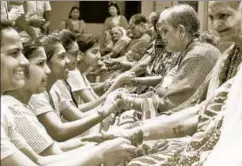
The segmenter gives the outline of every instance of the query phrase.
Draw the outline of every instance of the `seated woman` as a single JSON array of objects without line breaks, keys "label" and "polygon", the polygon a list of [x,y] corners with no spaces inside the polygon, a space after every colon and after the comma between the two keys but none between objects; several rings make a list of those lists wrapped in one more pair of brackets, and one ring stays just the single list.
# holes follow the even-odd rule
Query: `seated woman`
[{"label": "seated woman", "polygon": [[[161,89],[161,94],[152,96],[152,97],[143,99],[139,98],[131,97],[126,97],[124,94],[123,101],[123,107],[130,109],[151,111],[152,110],[147,108],[153,108],[155,114],[164,112],[169,111],[173,112],[180,109],[188,107],[200,102],[204,99],[204,94],[210,78],[212,70],[221,54],[219,50],[214,46],[206,42],[199,40],[199,36],[196,35],[199,29],[199,21],[196,14],[194,10],[188,6],[180,5],[166,10],[162,12],[159,19],[159,23],[160,27],[159,32],[161,33],[162,37],[166,43],[165,49],[170,52],[181,52],[177,67],[178,67],[177,71],[170,85],[166,88]],[[182,17],[185,13],[191,17],[184,22]],[[179,9],[179,11],[175,10]],[[179,26],[177,25],[179,22]]]},{"label": "seated woman", "polygon": [[[93,114],[93,111],[89,111],[94,108],[99,109],[103,108],[95,108],[98,106],[104,101],[108,93],[120,86],[122,82],[129,79],[129,75],[121,75],[109,90],[101,97],[97,96],[90,86],[88,81],[82,73],[76,69],[77,65],[77,61],[79,56],[78,53],[79,52],[78,45],[75,39],[75,35],[71,32],[67,30],[62,30],[56,34],[60,36],[62,44],[67,51],[66,55],[69,57],[68,67],[70,71],[67,79],[61,79],[57,80],[51,88],[50,92],[51,98],[53,102],[55,110],[67,121],[74,121]],[[98,48],[94,43],[92,47],[89,43],[88,47],[91,47],[85,52],[83,52],[84,56],[87,57],[95,56],[99,53],[94,51]],[[54,77],[58,77],[57,73],[52,72]],[[87,48],[84,42],[81,48],[85,47],[87,50]],[[86,39],[82,37],[77,41],[80,45],[80,39]],[[92,60],[89,57],[88,60]]]},{"label": "seated woman", "polygon": [[110,33],[113,45],[113,47],[111,47],[107,48],[109,53],[104,56],[103,59],[110,58],[110,57],[113,58],[117,58],[119,57],[121,52],[123,52],[126,47],[130,41],[131,39],[127,36],[126,35],[126,30],[123,28],[119,26],[111,28]]},{"label": "seated woman", "polygon": [[102,82],[108,79],[112,79],[116,77],[116,76],[124,71],[131,69],[136,63],[138,61],[143,57],[144,53],[147,48],[149,44],[151,39],[149,35],[147,34],[146,33],[147,22],[146,17],[140,14],[135,14],[137,15],[132,16],[129,22],[129,26],[130,26],[129,30],[131,35],[132,35],[132,39],[129,43],[124,52],[123,52],[119,58],[112,58],[104,61],[106,65],[110,70],[110,71],[103,74],[102,74],[100,82],[101,81]]},{"label": "seated woman", "polygon": [[[158,90],[161,85],[165,86],[169,85],[172,80],[172,74],[170,74],[175,72],[170,72],[171,69],[176,70],[174,69],[173,69],[176,65],[178,61],[179,57],[179,53],[170,53],[165,50],[165,43],[163,39],[161,37],[157,30],[157,23],[159,19],[159,15],[155,12],[156,15],[152,15],[152,25],[153,29],[151,30],[154,38],[153,42],[150,44],[149,49],[146,50],[144,55],[140,61],[139,62],[145,61],[150,57],[149,63],[147,67],[142,70],[137,74],[137,72],[136,71],[136,76],[140,76],[138,77],[134,78],[133,82],[134,86],[130,89],[130,93],[142,94],[143,93],[147,92],[149,93],[141,96],[146,96],[154,91]],[[137,66],[133,67],[136,68]]]},{"label": "seated woman", "polygon": [[[90,85],[89,81],[87,81],[85,74],[88,73],[90,68],[94,68],[99,65],[100,65],[100,58],[101,58],[99,50],[99,46],[96,38],[92,35],[86,34],[87,35],[83,35],[77,38],[77,42],[79,46],[79,48],[81,52],[81,59],[79,63],[78,64],[78,68],[81,72],[87,85],[90,86],[89,83]],[[104,99],[106,95],[115,89],[119,87],[125,83],[130,81],[133,77],[133,73],[131,72],[127,72],[120,75],[116,78],[113,80],[112,84],[109,84],[109,80],[106,81],[96,86],[94,85],[93,89],[94,89],[96,93],[103,90],[105,88],[106,91],[105,92],[99,99],[103,98],[104,96]]]},{"label": "seated woman", "polygon": [[62,22],[61,25],[61,29],[67,29],[73,32],[77,35],[80,35],[86,33],[87,31],[85,22],[80,17],[80,12],[79,8],[74,6],[75,7],[72,7],[69,13],[68,18],[67,20]]},{"label": "seated woman", "polygon": [[[1,96],[1,100],[6,104],[4,107],[4,118],[1,118],[1,130],[1,152],[1,165],[5,166],[10,165],[17,166],[30,165],[28,166],[43,165],[55,166],[68,165],[84,165],[89,164],[93,165],[108,164],[118,164],[119,160],[116,160],[117,163],[110,161],[104,159],[102,155],[108,155],[112,151],[119,150],[128,152],[132,151],[133,147],[128,145],[128,148],[120,147],[116,147],[120,144],[125,146],[128,142],[124,140],[117,140],[107,143],[101,144],[93,149],[89,149],[88,159],[84,160],[82,158],[70,160],[70,156],[74,156],[78,154],[82,154],[85,156],[86,151],[80,148],[69,152],[58,155],[54,155],[46,157],[40,156],[36,153],[43,153],[42,150],[51,152],[49,154],[58,154],[58,147],[53,148],[54,141],[49,145],[50,141],[44,140],[44,137],[48,137],[47,133],[36,118],[32,111],[27,105],[29,99],[31,95],[30,93],[39,93],[45,89],[45,80],[50,71],[46,63],[46,55],[43,48],[37,43],[29,45],[24,50],[30,62],[29,70],[27,71],[28,62],[21,52],[22,46],[19,36],[16,31],[7,25],[0,24],[4,26],[1,30],[1,36],[5,39],[1,46],[3,52],[1,52],[1,64],[3,69],[1,74],[5,78],[1,85],[1,89],[5,92],[7,90],[12,90],[10,93],[14,96]],[[11,45],[19,50],[12,56],[8,56],[4,55],[13,47],[7,47],[10,43],[7,41],[11,41]],[[15,63],[16,72],[18,69],[18,77],[10,74],[4,74],[8,71],[11,71],[13,66],[7,62]],[[28,93],[14,93],[16,88],[21,88],[21,86],[29,87]],[[7,145],[7,141],[12,138],[13,143],[18,147],[23,146],[20,150],[26,155],[23,154],[14,149],[14,145],[10,144]],[[126,155],[120,158],[122,163]],[[4,135],[6,130],[9,131],[7,135]],[[45,145],[48,145],[47,149],[43,149]],[[95,154],[99,154],[103,154],[99,157]],[[14,76],[18,79],[13,79]],[[16,98],[22,99],[20,101]],[[25,73],[27,77],[24,76]],[[52,146],[52,151],[50,150]],[[35,165],[32,161],[36,163]],[[22,138],[22,142],[20,138]]]}]

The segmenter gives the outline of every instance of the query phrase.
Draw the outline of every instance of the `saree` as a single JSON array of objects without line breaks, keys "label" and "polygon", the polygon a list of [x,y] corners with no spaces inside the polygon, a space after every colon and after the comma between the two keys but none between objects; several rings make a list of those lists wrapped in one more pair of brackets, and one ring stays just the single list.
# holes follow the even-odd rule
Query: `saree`
[{"label": "saree", "polygon": [[239,64],[241,63],[242,59],[242,52],[239,47],[235,44],[232,44],[223,54],[219,59],[216,65],[211,77],[211,81],[209,83],[208,88],[207,97],[211,95],[219,86],[227,80],[231,78],[235,75]]},{"label": "saree", "polygon": [[224,165],[235,166],[240,166],[242,163],[241,153],[242,153],[242,119],[242,91],[241,87],[242,83],[242,68],[241,66],[239,72],[236,76],[230,92],[228,96],[228,100],[225,108],[224,117],[224,122],[222,126],[222,129],[220,138],[217,144],[205,162],[204,166]]}]

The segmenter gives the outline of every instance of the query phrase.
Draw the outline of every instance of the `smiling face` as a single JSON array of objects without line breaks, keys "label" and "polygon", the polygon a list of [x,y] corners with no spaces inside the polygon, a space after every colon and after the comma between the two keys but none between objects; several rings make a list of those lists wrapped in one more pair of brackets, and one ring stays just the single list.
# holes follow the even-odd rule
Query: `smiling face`
[{"label": "smiling face", "polygon": [[238,8],[240,2],[210,2],[209,5],[209,17],[210,17],[213,29],[217,31],[219,33],[221,41],[233,41],[241,34],[242,28],[241,30],[242,18],[242,11]]},{"label": "smiling face", "polygon": [[54,54],[50,60],[49,67],[51,70],[51,76],[52,74],[55,78],[62,79],[67,79],[69,70],[68,67],[68,66],[70,62],[69,58],[67,57],[66,52],[62,44],[58,42],[53,45],[55,48]]},{"label": "smiling face", "polygon": [[96,44],[94,46],[89,49],[84,53],[86,55],[83,55],[83,61],[90,66],[94,66],[98,65],[98,63],[101,57],[100,52],[99,46],[100,45]]},{"label": "smiling face", "polygon": [[25,78],[26,67],[27,67],[29,62],[28,61],[24,56],[22,53],[22,48],[23,50],[22,44],[20,40],[20,37],[17,32],[13,29],[8,29],[2,30],[1,43],[1,90],[2,92],[8,90],[12,90],[23,87],[25,83],[24,77]]},{"label": "smiling face", "polygon": [[72,10],[71,14],[71,18],[74,19],[78,19],[80,15],[80,13],[78,9],[73,9],[75,10]]},{"label": "smiling face", "polygon": [[77,42],[73,42],[68,50],[66,50],[67,57],[69,58],[70,62],[68,65],[69,70],[75,70],[79,61],[80,61],[79,50],[79,48]]},{"label": "smiling face", "polygon": [[45,51],[43,47],[39,47],[33,52],[34,56],[30,56],[33,57],[29,59],[29,70],[28,75],[26,79],[25,89],[26,89],[34,94],[36,94],[44,92],[46,89],[48,75],[50,74],[50,70],[46,62],[47,59]]}]

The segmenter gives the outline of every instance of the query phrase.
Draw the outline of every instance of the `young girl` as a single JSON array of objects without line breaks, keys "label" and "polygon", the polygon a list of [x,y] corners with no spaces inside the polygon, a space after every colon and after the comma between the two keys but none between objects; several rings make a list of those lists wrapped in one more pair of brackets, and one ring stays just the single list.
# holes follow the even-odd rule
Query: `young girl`
[{"label": "young girl", "polygon": [[[78,52],[79,51],[77,43],[75,40],[75,35],[71,32],[67,30],[63,30],[57,33],[60,35],[61,41],[64,47],[67,50],[66,54],[69,59],[68,67],[70,71],[67,79],[61,79],[57,80],[51,88],[50,93],[52,101],[53,101],[54,107],[58,114],[62,116],[65,120],[70,121],[74,121],[90,115],[93,116],[93,111],[89,111],[94,108],[96,109],[103,109],[97,106],[101,104],[104,100],[106,98],[106,94],[100,97],[96,95],[96,94],[91,87],[89,82],[83,74],[76,68],[79,57]],[[117,80],[112,87],[108,90],[107,94],[116,88],[119,87],[122,82],[129,78],[129,75],[122,75]],[[83,58],[89,57],[89,61],[91,60],[90,56],[96,56],[91,52],[88,51],[93,49],[90,44],[90,48],[84,53]],[[54,75],[53,77],[58,77],[58,75]],[[81,104],[80,100],[83,102]],[[98,51],[97,54],[98,56]]]},{"label": "young girl", "polygon": [[[28,145],[32,147],[36,153],[43,155],[50,155],[62,153],[62,151],[55,146],[56,144],[48,135],[44,128],[37,119],[30,108],[27,105],[30,98],[33,93],[40,93],[45,91],[45,87],[47,82],[47,78],[50,73],[50,70],[46,63],[46,55],[43,47],[35,43],[30,43],[25,47],[24,52],[26,56],[30,61],[29,69],[27,73],[25,87],[7,93],[13,96],[4,96],[3,102],[8,106],[8,110],[15,114],[12,120],[17,126],[16,130],[26,139]],[[96,154],[104,153],[109,153],[109,149],[110,150],[120,150],[116,148],[118,144],[124,144],[123,140],[118,140],[107,143],[110,145],[104,144],[94,149],[89,149],[89,153],[88,155],[92,158],[87,157],[87,160],[79,159],[75,159],[69,160],[70,156],[74,156],[77,154],[87,153],[80,148],[60,155],[45,157],[40,157],[34,153],[32,153],[36,156],[30,156],[33,160],[37,162],[41,165],[48,165],[45,163],[54,163],[50,165],[82,165],[84,164],[99,165],[106,162],[101,158],[97,157]],[[19,71],[21,69],[19,65],[17,73],[18,75],[22,75],[19,85],[23,82],[24,78],[23,71]],[[24,66],[24,62],[27,59],[21,58],[21,53],[17,52],[20,61]],[[104,150],[104,147],[108,149],[108,150]],[[105,160],[109,163],[111,161]]]}]

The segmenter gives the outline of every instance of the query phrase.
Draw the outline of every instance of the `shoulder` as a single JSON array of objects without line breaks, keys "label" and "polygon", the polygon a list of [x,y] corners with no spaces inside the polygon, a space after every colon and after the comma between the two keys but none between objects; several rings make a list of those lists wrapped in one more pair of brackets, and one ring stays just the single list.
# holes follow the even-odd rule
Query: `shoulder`
[{"label": "shoulder", "polygon": [[186,54],[187,54],[187,58],[191,58],[195,57],[204,58],[217,59],[221,54],[219,50],[214,46],[208,43],[200,42],[194,42],[196,43],[192,44],[190,48],[188,48],[188,50]]},{"label": "shoulder", "polygon": [[19,106],[23,104],[20,102],[20,101],[13,97],[9,95],[3,95],[1,98],[1,108],[5,109],[9,109],[8,108],[15,105],[15,106]]},{"label": "shoulder", "polygon": [[49,112],[54,110],[51,105],[50,103],[49,96],[47,92],[42,92],[44,93],[36,94],[32,95],[30,100],[29,102],[29,106],[31,107],[35,114],[37,116],[44,113]]}]

